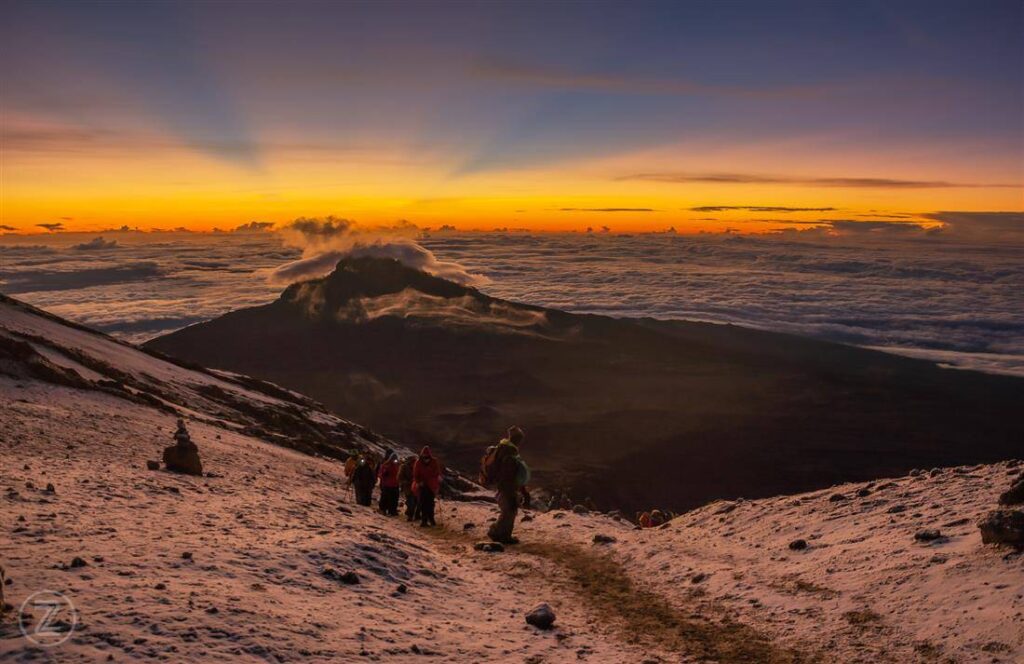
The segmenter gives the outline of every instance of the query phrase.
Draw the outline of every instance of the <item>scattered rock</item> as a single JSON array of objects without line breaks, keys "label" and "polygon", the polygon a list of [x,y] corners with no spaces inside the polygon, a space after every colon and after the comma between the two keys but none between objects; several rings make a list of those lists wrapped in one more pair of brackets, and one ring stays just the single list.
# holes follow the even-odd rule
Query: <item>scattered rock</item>
[{"label": "scattered rock", "polygon": [[998,501],[1000,505],[1014,505],[1024,503],[1024,477],[1013,484],[1010,489],[1000,495]]},{"label": "scattered rock", "polygon": [[901,513],[907,510],[906,506],[898,504],[890,507],[887,511],[889,514]]},{"label": "scattered rock", "polygon": [[706,580],[710,576],[706,573],[701,572],[694,574],[691,578],[691,582],[694,584],[698,584]]},{"label": "scattered rock", "polygon": [[504,551],[504,547],[500,542],[484,541],[475,543],[474,548],[475,550],[493,553],[502,552]]},{"label": "scattered rock", "polygon": [[613,536],[602,534],[595,534],[593,537],[593,544],[608,544],[617,542],[617,538]]},{"label": "scattered rock", "polygon": [[830,502],[836,502],[845,501],[848,499],[844,494],[837,493],[830,496],[829,499]]},{"label": "scattered rock", "polygon": [[55,487],[52,483],[48,483],[45,489],[45,492],[51,494],[55,494]]},{"label": "scattered rock", "polygon": [[922,470],[918,469],[913,469],[909,472],[909,476],[914,477],[920,476],[923,472]]},{"label": "scattered rock", "polygon": [[160,462],[153,460],[147,460],[146,465],[147,469],[151,471],[156,471],[160,470]]},{"label": "scattered rock", "polygon": [[166,584],[165,584],[161,582],[154,585],[154,589],[159,591],[166,590]]},{"label": "scattered rock", "polygon": [[322,572],[323,576],[336,581],[349,585],[355,585],[360,583],[360,578],[355,572],[350,570],[343,573],[341,573],[330,567],[326,567]]},{"label": "scattered rock", "polygon": [[983,543],[988,544],[999,544],[1012,545],[1018,547],[1024,547],[1024,510],[999,510],[990,513],[978,523]]},{"label": "scattered rock", "polygon": [[399,584],[396,589],[396,592],[403,594],[407,593],[408,589],[406,585],[407,584]]},{"label": "scattered rock", "polygon": [[531,514],[527,513],[524,513],[520,520],[522,521],[520,522],[528,522],[533,520],[534,518]]},{"label": "scattered rock", "polygon": [[71,568],[79,568],[87,566],[88,564],[83,558],[75,556],[72,560],[69,566]]},{"label": "scattered rock", "polygon": [[922,542],[931,542],[943,538],[939,529],[923,529],[914,534],[914,540]]},{"label": "scattered rock", "polygon": [[476,524],[469,522],[463,524],[463,530],[466,531],[470,530],[476,527]]},{"label": "scattered rock", "polygon": [[947,556],[941,554],[933,555],[929,561],[932,564],[942,564],[946,563],[948,559]]},{"label": "scattered rock", "polygon": [[808,545],[807,541],[803,539],[797,539],[790,542],[788,546],[790,550],[798,551],[807,549]]},{"label": "scattered rock", "polygon": [[573,513],[580,514],[588,514],[589,510],[586,506],[578,504],[572,507]]},{"label": "scattered rock", "polygon": [[871,490],[865,487],[866,488],[862,488],[857,491],[857,496],[860,497],[866,497],[870,495],[871,495]]},{"label": "scattered rock", "polygon": [[193,556],[192,552],[183,552],[181,555],[182,559],[187,560],[192,560]]},{"label": "scattered rock", "polygon": [[541,603],[528,612],[525,616],[525,621],[529,624],[543,630],[551,629],[556,619],[556,615],[550,606],[546,603]]},{"label": "scattered rock", "polygon": [[219,613],[219,609],[215,606],[211,606],[207,608],[206,607],[205,611],[207,614],[211,614],[211,615]]},{"label": "scattered rock", "polygon": [[337,508],[338,511],[345,514],[350,515],[353,513],[351,509],[343,505],[339,505]]}]

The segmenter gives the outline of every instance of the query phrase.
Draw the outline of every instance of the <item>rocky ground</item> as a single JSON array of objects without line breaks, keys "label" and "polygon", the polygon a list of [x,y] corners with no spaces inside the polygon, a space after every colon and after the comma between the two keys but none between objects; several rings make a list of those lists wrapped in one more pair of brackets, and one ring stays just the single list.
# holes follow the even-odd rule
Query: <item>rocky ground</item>
[{"label": "rocky ground", "polygon": [[[253,398],[271,413],[283,408],[279,399],[220,382],[234,397],[205,400],[203,384],[220,378],[167,364],[97,335],[79,337],[18,311],[0,318],[7,339],[38,331],[33,371],[20,360],[0,358],[0,562],[6,569],[5,599],[12,607],[0,621],[0,661],[121,661],[136,660],[556,662],[1024,662],[1024,555],[1011,547],[983,544],[976,524],[1020,474],[1020,462],[942,469],[800,495],[708,504],[655,529],[637,530],[625,520],[585,511],[524,512],[517,531],[523,542],[496,553],[476,549],[495,507],[478,501],[442,501],[438,529],[422,529],[353,504],[338,460],[283,447],[242,401]],[[35,647],[19,630],[18,607],[40,590],[58,591],[73,602],[79,616],[68,641],[50,648]],[[185,416],[208,475],[194,478],[146,468],[171,441],[177,415]],[[119,368],[131,391],[94,388],[104,366]],[[551,630],[526,624],[527,612],[545,601],[557,616]],[[75,371],[85,383],[54,379],[46,362]],[[29,632],[47,617],[37,608],[25,622]],[[356,431],[352,444],[374,445],[372,433]],[[89,356],[73,359],[56,349],[87,348]],[[146,386],[157,386],[165,399],[150,402]],[[349,428],[324,419],[327,431]],[[196,394],[192,410],[182,404]]]}]

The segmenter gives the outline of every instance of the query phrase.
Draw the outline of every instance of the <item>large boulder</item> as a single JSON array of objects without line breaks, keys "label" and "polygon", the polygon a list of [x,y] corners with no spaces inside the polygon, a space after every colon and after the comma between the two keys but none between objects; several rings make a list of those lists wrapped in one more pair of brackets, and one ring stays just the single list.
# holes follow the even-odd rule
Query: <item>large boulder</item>
[{"label": "large boulder", "polygon": [[1024,547],[1024,510],[998,510],[990,513],[978,523],[983,543],[988,544],[1000,544]]},{"label": "large boulder", "polygon": [[183,444],[179,442],[164,449],[163,454],[163,461],[167,470],[174,472],[197,476],[202,476],[203,472],[197,446],[193,443]]},{"label": "large boulder", "polygon": [[1004,505],[1014,505],[1024,503],[1024,478],[1022,478],[1012,485],[1010,489],[1000,495],[999,500],[999,504]]}]

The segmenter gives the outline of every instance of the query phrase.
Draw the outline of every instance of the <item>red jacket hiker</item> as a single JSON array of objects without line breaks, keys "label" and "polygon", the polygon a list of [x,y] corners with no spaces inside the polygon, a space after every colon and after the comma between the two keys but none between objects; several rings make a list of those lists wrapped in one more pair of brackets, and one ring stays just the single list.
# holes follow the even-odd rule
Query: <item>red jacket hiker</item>
[{"label": "red jacket hiker", "polygon": [[399,471],[399,463],[393,457],[381,464],[377,474],[379,479],[381,488],[397,488],[399,485],[398,477]]},{"label": "red jacket hiker", "polygon": [[441,475],[441,466],[439,462],[431,456],[431,452],[428,446],[424,446],[413,467],[413,493],[419,496],[421,487],[426,485],[436,497],[440,489]]}]

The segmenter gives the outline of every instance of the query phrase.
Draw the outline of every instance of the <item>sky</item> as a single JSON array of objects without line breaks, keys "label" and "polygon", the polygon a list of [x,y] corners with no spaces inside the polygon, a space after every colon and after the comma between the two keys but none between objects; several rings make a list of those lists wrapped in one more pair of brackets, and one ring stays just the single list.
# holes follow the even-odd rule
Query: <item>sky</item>
[{"label": "sky", "polygon": [[355,3],[297,2],[8,2],[0,4],[0,233],[43,233],[117,228],[213,230],[257,222],[284,224],[296,218],[335,215],[372,225],[408,222],[421,228],[649,231],[754,233],[824,227],[842,233],[904,225],[916,230],[941,227],[952,217],[981,231],[1017,222],[979,213],[1024,211],[1024,5],[1017,0],[918,2]]}]

